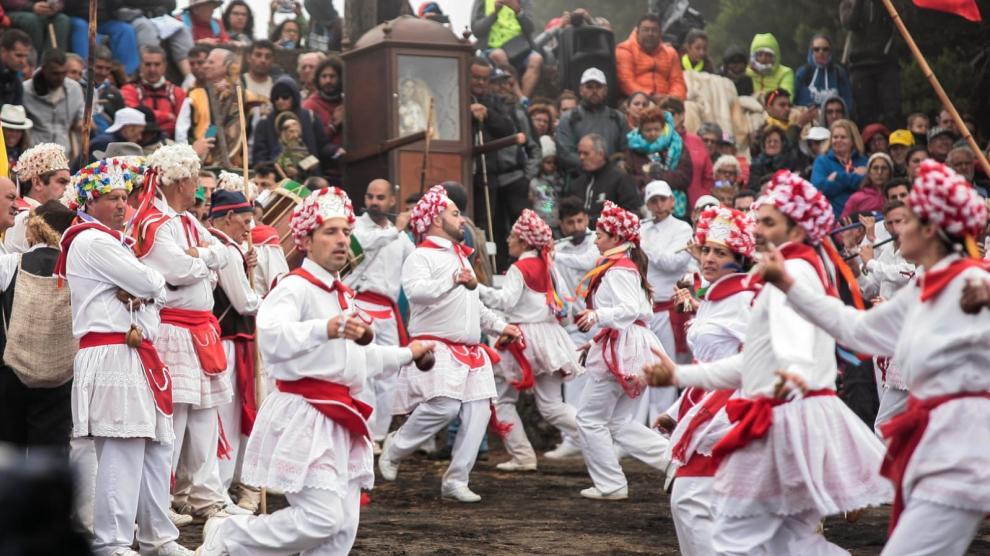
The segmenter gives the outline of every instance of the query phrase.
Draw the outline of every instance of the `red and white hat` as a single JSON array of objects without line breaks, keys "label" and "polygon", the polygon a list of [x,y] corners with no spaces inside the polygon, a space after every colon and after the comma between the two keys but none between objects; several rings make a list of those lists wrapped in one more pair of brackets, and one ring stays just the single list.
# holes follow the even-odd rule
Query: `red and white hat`
[{"label": "red and white hat", "polygon": [[427,231],[432,223],[433,219],[440,215],[452,202],[448,197],[445,188],[441,185],[435,185],[427,191],[411,210],[410,217],[410,225],[414,233],[418,237],[422,237]]},{"label": "red and white hat", "polygon": [[620,237],[623,241],[632,243],[638,246],[640,241],[640,223],[637,215],[622,208],[610,201],[605,201],[603,208],[597,222],[596,226],[602,229],[612,235]]},{"label": "red and white hat", "polygon": [[302,240],[328,220],[334,218],[345,218],[350,226],[356,221],[352,203],[348,196],[342,189],[335,187],[330,187],[314,192],[305,199],[294,209],[289,224],[296,246],[302,250]]},{"label": "red and white hat", "polygon": [[513,225],[511,232],[537,250],[541,249],[550,243],[553,237],[551,228],[533,211],[529,209],[524,209],[519,217]]},{"label": "red and white hat", "polygon": [[985,204],[969,182],[963,177],[944,164],[930,158],[922,162],[908,198],[909,204],[914,213],[923,220],[936,224],[952,237],[961,239],[968,234],[975,238],[982,232],[987,220],[987,210]]},{"label": "red and white hat", "polygon": [[703,245],[707,242],[712,242],[725,246],[734,253],[747,257],[752,257],[755,247],[755,242],[753,234],[754,223],[752,219],[743,212],[725,207],[709,207],[700,214],[696,224],[695,240],[699,245]]},{"label": "red and white hat", "polygon": [[804,229],[812,243],[817,244],[823,240],[834,226],[835,217],[831,204],[826,197],[811,184],[798,175],[787,170],[780,170],[774,176],[765,194],[752,205],[754,210],[765,204],[769,204],[775,207]]}]

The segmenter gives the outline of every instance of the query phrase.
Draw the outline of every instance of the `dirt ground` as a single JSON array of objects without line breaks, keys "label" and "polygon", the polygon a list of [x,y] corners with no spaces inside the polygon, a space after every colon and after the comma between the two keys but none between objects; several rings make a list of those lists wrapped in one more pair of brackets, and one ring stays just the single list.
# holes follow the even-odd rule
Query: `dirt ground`
[{"label": "dirt ground", "polygon": [[[410,555],[625,554],[679,554],[667,496],[660,493],[663,481],[662,474],[634,460],[622,461],[630,484],[630,499],[618,502],[595,502],[581,498],[577,492],[591,484],[580,458],[562,461],[541,460],[539,472],[518,474],[497,472],[495,464],[508,458],[495,446],[486,461],[479,461],[471,477],[471,488],[484,498],[480,504],[468,505],[440,499],[440,478],[447,464],[417,456],[403,460],[397,482],[391,483],[380,480],[371,494],[372,503],[364,508],[354,554]],[[850,524],[837,517],[825,522],[825,536],[857,556],[879,554],[885,538],[887,509],[874,509],[865,513],[857,523]],[[968,553],[990,555],[990,525],[984,526]],[[181,542],[192,549],[200,542],[201,524],[183,528]],[[285,505],[284,498],[272,496],[269,502],[269,512]]]}]

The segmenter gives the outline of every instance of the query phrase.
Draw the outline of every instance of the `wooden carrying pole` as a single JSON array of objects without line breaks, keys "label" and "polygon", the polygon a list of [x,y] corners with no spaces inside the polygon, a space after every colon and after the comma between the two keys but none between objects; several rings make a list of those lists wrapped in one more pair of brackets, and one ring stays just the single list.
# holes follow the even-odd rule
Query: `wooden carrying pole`
[{"label": "wooden carrying pole", "polygon": [[943,106],[951,115],[957,128],[967,142],[971,150],[975,153],[980,165],[988,177],[990,177],[990,163],[972,136],[954,105],[948,96],[907,29],[891,0],[882,0],[885,6],[898,30],[908,46],[924,75],[930,83]]},{"label": "wooden carrying pole", "polygon": [[88,45],[87,66],[86,73],[87,77],[84,114],[81,131],[81,149],[80,157],[83,166],[89,161],[90,134],[91,134],[94,103],[94,88],[95,88],[93,67],[95,58],[95,48],[97,29],[97,6],[98,0],[90,0],[89,6],[88,37]]}]

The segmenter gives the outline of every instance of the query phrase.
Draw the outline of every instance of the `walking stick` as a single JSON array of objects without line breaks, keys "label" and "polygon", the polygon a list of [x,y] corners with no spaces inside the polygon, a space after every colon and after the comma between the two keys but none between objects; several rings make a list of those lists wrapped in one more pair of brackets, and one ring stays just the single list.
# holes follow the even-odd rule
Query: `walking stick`
[{"label": "walking stick", "polygon": [[[243,89],[239,83],[235,91],[237,98],[239,117],[241,152],[242,156],[241,167],[245,188],[245,197],[247,197],[250,190],[249,181],[249,171],[248,152],[247,129],[244,103]],[[254,345],[255,397],[256,407],[260,408],[264,398],[263,392],[264,386],[264,379],[262,375],[260,351],[258,347],[258,336],[256,327]],[[259,510],[263,514],[267,513],[267,489],[263,486],[260,490]],[[249,283],[253,289],[255,269],[253,265],[246,268]],[[249,252],[254,250],[252,234],[248,233],[247,239]]]},{"label": "walking stick", "polygon": [[[484,154],[480,154],[481,163],[483,186],[486,215],[486,224],[488,239],[494,244],[494,239],[490,193],[490,189],[487,171],[487,162]],[[493,274],[497,274],[496,261],[496,257],[494,253],[489,253],[490,260]],[[483,130],[479,129],[477,135],[478,146],[484,146]]]},{"label": "walking stick", "polygon": [[[95,58],[95,48],[97,28],[97,8],[98,0],[90,0],[89,6],[88,37],[88,48],[86,76],[87,76],[84,115],[81,133],[81,166],[89,162],[90,132],[91,134],[95,87],[93,66]],[[53,32],[52,34],[53,47],[58,48],[54,44],[55,40]]]}]

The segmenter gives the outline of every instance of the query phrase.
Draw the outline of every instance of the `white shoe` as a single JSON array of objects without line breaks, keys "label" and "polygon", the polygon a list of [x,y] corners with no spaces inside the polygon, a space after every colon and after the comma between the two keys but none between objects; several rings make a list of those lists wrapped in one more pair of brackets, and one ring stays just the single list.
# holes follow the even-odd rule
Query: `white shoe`
[{"label": "white shoe", "polygon": [[475,503],[480,502],[482,498],[471,490],[466,486],[460,486],[447,491],[442,492],[442,498],[455,500],[464,503]]},{"label": "white shoe", "polygon": [[544,458],[554,460],[563,459],[581,456],[582,452],[581,447],[573,442],[566,436],[563,441],[554,449],[544,453]]},{"label": "white shoe", "polygon": [[537,462],[527,463],[523,463],[514,458],[504,462],[500,463],[496,465],[496,468],[501,471],[512,472],[518,472],[537,471]]},{"label": "white shoe", "polygon": [[580,491],[581,496],[591,499],[602,500],[623,500],[628,498],[628,487],[625,486],[611,493],[603,493],[593,486]]},{"label": "white shoe", "polygon": [[226,516],[222,517],[218,516],[209,519],[205,524],[203,530],[203,543],[195,552],[195,556],[221,556],[229,554],[219,534],[221,525]]},{"label": "white shoe", "polygon": [[185,526],[190,524],[195,520],[192,516],[187,514],[181,513],[174,511],[171,507],[168,510],[168,515],[170,520],[177,528]]},{"label": "white shoe", "polygon": [[393,462],[387,457],[395,432],[392,432],[388,434],[383,442],[382,454],[379,456],[378,463],[379,470],[383,478],[388,481],[395,481],[396,479],[399,467],[398,464]]},{"label": "white shoe", "polygon": [[160,547],[151,554],[154,556],[193,556],[195,552],[180,545],[176,542],[172,541]]},{"label": "white shoe", "polygon": [[229,515],[253,515],[254,512],[251,510],[232,503],[224,506],[223,511]]},{"label": "white shoe", "polygon": [[139,552],[137,552],[128,548],[124,548],[116,551],[112,553],[112,556],[141,556]]},{"label": "white shoe", "polygon": [[261,495],[260,489],[255,489],[241,484],[236,487],[238,494],[237,505],[242,508],[248,510],[253,514],[259,510]]}]

